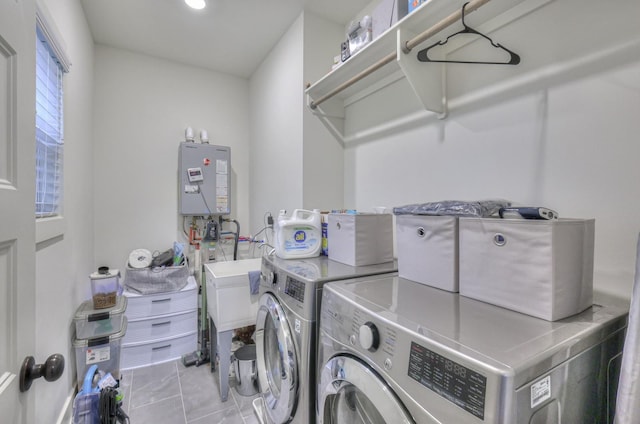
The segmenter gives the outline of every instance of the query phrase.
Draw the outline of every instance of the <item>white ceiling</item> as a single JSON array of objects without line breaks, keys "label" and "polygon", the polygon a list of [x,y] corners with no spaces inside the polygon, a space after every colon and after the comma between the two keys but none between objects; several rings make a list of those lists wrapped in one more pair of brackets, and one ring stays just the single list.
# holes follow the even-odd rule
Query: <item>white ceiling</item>
[{"label": "white ceiling", "polygon": [[370,0],[207,0],[207,7],[199,11],[191,9],[185,5],[183,0],[81,0],[95,43],[120,48],[243,77],[249,77],[281,37],[304,9],[337,23],[346,24],[368,5]]}]

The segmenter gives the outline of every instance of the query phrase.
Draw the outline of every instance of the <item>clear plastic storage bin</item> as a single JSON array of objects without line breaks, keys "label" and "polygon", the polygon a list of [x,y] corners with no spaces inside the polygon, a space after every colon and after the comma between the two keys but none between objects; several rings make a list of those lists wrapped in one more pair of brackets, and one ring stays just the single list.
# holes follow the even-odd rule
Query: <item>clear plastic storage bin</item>
[{"label": "clear plastic storage bin", "polygon": [[116,333],[122,328],[122,322],[127,306],[127,298],[124,296],[117,296],[116,303],[112,308],[99,309],[95,309],[92,301],[88,300],[82,303],[77,310],[74,319],[77,339],[89,339],[101,337]]},{"label": "clear plastic storage bin", "polygon": [[82,387],[84,377],[89,367],[96,363],[99,371],[106,373],[111,373],[115,379],[120,379],[120,357],[122,340],[126,332],[127,324],[127,319],[125,315],[122,320],[122,325],[118,332],[107,336],[95,338],[83,339],[74,338],[72,343],[75,350],[77,378],[78,386]]}]

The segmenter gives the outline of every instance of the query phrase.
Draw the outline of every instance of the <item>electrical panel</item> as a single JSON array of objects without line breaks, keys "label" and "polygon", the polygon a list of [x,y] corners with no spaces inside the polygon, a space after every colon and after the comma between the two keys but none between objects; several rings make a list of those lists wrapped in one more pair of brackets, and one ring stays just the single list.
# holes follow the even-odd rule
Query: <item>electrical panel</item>
[{"label": "electrical panel", "polygon": [[230,214],[230,196],[231,192],[230,179],[231,168],[230,163],[230,147],[190,142],[180,142],[179,159],[179,211],[181,215],[193,216],[226,215]]}]

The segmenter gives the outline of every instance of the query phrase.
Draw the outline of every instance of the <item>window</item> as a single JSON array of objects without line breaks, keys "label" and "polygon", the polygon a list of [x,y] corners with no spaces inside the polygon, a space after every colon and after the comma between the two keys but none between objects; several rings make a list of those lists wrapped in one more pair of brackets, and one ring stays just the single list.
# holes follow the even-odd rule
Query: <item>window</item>
[{"label": "window", "polygon": [[35,207],[36,219],[61,215],[63,178],[63,117],[62,82],[63,66],[53,51],[48,39],[38,24],[37,28],[36,47],[36,192]]}]

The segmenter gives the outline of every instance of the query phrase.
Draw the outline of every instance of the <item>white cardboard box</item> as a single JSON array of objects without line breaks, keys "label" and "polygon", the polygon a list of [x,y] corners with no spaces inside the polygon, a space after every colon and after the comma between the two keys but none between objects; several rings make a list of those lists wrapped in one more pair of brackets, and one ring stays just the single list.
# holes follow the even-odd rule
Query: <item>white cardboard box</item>
[{"label": "white cardboard box", "polygon": [[580,312],[591,306],[593,301],[593,266],[595,221],[591,219],[529,220],[486,218],[460,218],[459,225],[459,288],[462,295],[550,321],[558,320]]},{"label": "white cardboard box", "polygon": [[372,39],[375,39],[401,19],[408,14],[408,2],[405,0],[381,0],[379,4],[372,10]]},{"label": "white cardboard box", "polygon": [[458,218],[453,216],[397,215],[396,216],[396,232],[398,267],[399,276],[417,282],[441,289],[457,293],[459,289],[458,278]]},{"label": "white cardboard box", "polygon": [[329,259],[353,266],[360,266],[378,264],[393,261],[393,218],[391,214],[376,214],[372,213],[344,214],[331,213],[328,217],[327,237],[328,241],[328,255]]}]

